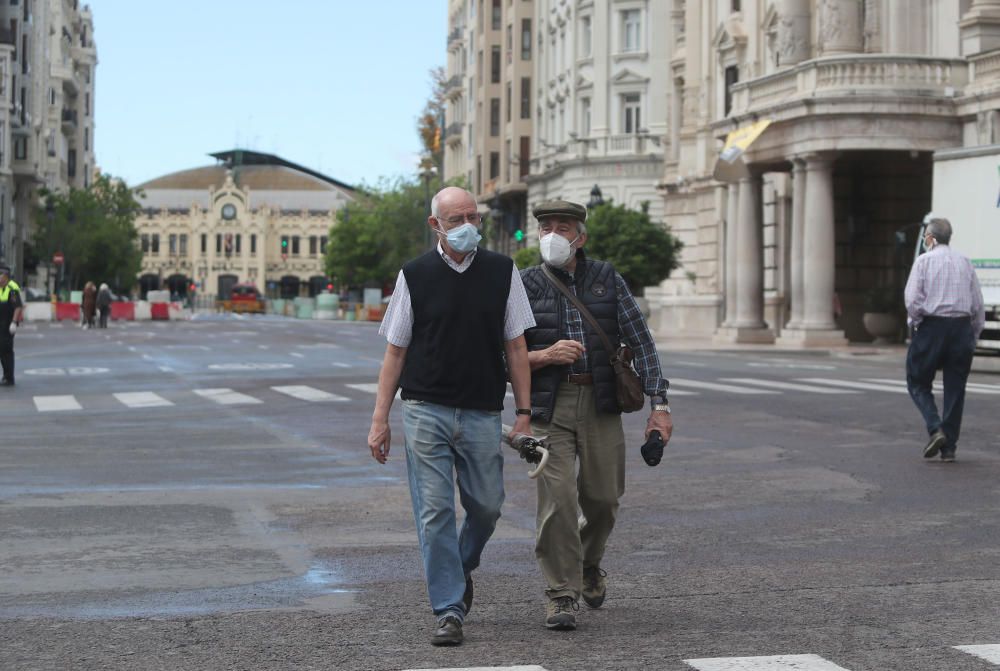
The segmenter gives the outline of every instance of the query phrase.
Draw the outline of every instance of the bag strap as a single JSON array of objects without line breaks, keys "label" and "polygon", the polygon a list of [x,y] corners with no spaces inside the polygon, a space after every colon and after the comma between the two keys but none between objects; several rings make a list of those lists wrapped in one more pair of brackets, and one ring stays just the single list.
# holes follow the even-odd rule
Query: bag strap
[{"label": "bag strap", "polygon": [[607,335],[590,312],[580,300],[567,288],[563,282],[556,277],[547,264],[542,263],[542,270],[549,282],[567,297],[594,329],[602,341],[609,355],[612,364],[616,357],[617,348],[613,348],[610,340]]}]

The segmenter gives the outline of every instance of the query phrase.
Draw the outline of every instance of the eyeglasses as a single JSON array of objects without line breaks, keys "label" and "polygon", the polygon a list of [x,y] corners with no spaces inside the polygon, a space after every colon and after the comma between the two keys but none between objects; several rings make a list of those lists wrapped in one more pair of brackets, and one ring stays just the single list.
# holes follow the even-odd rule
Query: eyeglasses
[{"label": "eyeglasses", "polygon": [[478,226],[482,220],[481,214],[475,213],[476,214],[459,215],[448,218],[442,218],[438,217],[439,221],[443,221],[452,226],[457,226],[467,222]]}]

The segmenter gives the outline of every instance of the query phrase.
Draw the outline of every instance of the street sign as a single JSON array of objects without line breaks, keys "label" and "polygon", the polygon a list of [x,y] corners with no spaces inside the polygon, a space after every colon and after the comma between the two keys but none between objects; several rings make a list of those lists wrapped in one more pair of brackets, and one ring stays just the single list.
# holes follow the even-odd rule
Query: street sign
[{"label": "street sign", "polygon": [[60,252],[56,252],[53,256],[52,260],[54,265],[62,265],[64,262],[64,255]]}]

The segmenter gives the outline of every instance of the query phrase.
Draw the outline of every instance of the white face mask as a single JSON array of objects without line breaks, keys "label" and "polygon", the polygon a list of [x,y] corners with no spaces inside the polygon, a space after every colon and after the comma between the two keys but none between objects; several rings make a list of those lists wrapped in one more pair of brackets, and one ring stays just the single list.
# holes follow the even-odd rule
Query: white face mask
[{"label": "white face mask", "polygon": [[567,264],[574,254],[573,245],[579,238],[579,235],[571,242],[564,237],[555,233],[550,233],[540,238],[540,251],[543,261],[552,267],[561,268]]}]

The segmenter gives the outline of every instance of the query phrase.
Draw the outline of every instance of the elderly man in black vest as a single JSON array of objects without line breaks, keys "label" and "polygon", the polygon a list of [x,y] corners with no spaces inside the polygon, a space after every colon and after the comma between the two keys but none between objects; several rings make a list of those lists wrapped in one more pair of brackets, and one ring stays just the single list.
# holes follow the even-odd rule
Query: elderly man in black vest
[{"label": "elderly man in black vest", "polygon": [[[523,332],[535,324],[519,274],[510,258],[477,247],[481,222],[474,196],[461,188],[446,187],[433,198],[428,224],[439,239],[437,247],[403,266],[380,330],[388,341],[380,376],[368,444],[374,459],[385,464],[390,448],[389,411],[398,387],[402,390],[405,451],[411,497],[431,605],[438,622],[431,642],[435,645],[456,645],[463,641],[463,624],[473,602],[472,571],[478,567],[483,548],[495,529],[504,497],[500,416],[509,376],[517,409],[513,431],[530,435],[530,374]],[[460,533],[456,533],[455,479],[466,516]]]},{"label": "elderly man in black vest", "polygon": [[668,382],[662,377],[658,355],[644,318],[626,284],[610,263],[587,258],[582,250],[587,240],[585,207],[559,200],[539,204],[532,211],[538,221],[541,256],[552,277],[540,265],[520,271],[537,325],[525,332],[532,375],[531,387],[532,427],[536,434],[548,436],[549,463],[538,479],[536,555],[547,584],[546,627],[557,630],[575,629],[579,596],[592,608],[599,608],[605,600],[607,574],[600,566],[624,490],[625,444],[620,411],[617,403],[611,357],[597,332],[553,282],[562,283],[589,310],[614,347],[623,342],[632,348],[645,393],[651,397],[651,412],[644,432],[659,431],[664,440],[671,438],[672,422],[666,395]]}]

